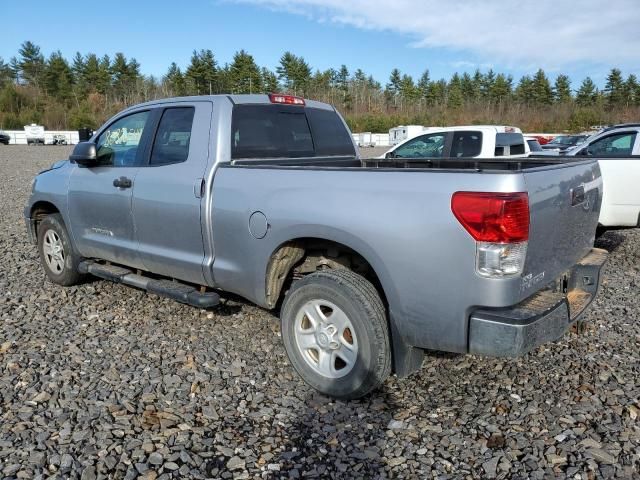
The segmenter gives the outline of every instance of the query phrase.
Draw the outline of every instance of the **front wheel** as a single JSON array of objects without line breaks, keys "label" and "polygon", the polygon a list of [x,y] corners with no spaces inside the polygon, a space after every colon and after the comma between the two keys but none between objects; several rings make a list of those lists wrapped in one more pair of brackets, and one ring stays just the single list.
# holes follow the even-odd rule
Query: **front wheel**
[{"label": "front wheel", "polygon": [[293,284],[284,301],[281,312],[281,326],[284,345],[293,367],[308,384],[322,393],[336,398],[353,399],[362,397],[381,385],[391,372],[391,352],[385,308],[376,289],[368,280],[350,270],[328,270],[311,274]]},{"label": "front wheel", "polygon": [[70,238],[65,227],[63,220],[60,214],[51,214],[46,217],[39,223],[37,231],[38,235],[38,248],[42,265],[49,279],[53,282],[60,285],[67,286],[73,285],[79,283],[83,277],[78,271],[78,265],[82,259],[73,250]]}]

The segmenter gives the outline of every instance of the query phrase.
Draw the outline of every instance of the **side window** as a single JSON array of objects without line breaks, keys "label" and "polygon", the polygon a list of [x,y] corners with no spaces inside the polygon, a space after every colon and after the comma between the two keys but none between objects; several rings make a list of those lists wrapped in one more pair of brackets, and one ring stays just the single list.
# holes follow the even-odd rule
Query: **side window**
[{"label": "side window", "polygon": [[634,132],[626,132],[607,136],[597,140],[588,146],[587,150],[589,155],[599,156],[622,157],[627,156],[631,156],[635,141],[636,133]]},{"label": "side window", "polygon": [[395,156],[399,158],[416,158],[439,157],[443,156],[446,133],[435,133],[414,138],[398,148],[394,152]]},{"label": "side window", "polygon": [[97,154],[100,165],[106,166],[123,167],[135,166],[139,164],[139,156],[138,147],[146,125],[149,115],[149,111],[145,111],[132,114],[116,121],[100,134],[96,143]]},{"label": "side window", "polygon": [[150,161],[150,165],[161,165],[184,162],[188,158],[191,134],[195,109],[192,107],[180,107],[178,108],[168,108],[164,110],[157,130],[153,145]]},{"label": "side window", "polygon": [[451,153],[450,157],[475,157],[481,153],[482,141],[482,133],[477,131],[460,131],[458,132],[454,132]]}]

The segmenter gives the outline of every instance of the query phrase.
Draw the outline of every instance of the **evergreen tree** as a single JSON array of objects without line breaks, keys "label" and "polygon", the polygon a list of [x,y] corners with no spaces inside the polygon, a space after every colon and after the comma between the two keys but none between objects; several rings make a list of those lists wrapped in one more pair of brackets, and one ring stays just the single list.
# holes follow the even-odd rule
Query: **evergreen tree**
[{"label": "evergreen tree", "polygon": [[571,81],[567,75],[560,74],[556,78],[553,90],[554,96],[554,101],[561,104],[568,103],[572,101],[571,87]]},{"label": "evergreen tree", "polygon": [[553,100],[553,91],[550,84],[548,78],[543,70],[539,69],[534,76],[532,82],[532,87],[533,91],[534,101],[537,105],[548,105],[552,104]]},{"label": "evergreen tree", "polygon": [[56,51],[50,56],[47,62],[44,75],[44,85],[48,94],[59,100],[64,102],[70,99],[72,95],[73,80],[73,73],[68,63],[63,57],[60,51]]},{"label": "evergreen tree", "polygon": [[491,69],[482,77],[481,86],[481,93],[485,99],[491,99],[491,93],[496,77],[495,72]]},{"label": "evergreen tree", "polygon": [[262,68],[261,76],[263,84],[264,92],[267,93],[277,93],[280,89],[278,83],[278,79],[275,73],[265,67]]},{"label": "evergreen tree", "polygon": [[218,68],[212,50],[200,50],[200,52],[194,50],[191,58],[191,62],[186,71],[185,77],[187,81],[187,89],[189,93],[198,94],[200,95],[214,93],[219,93],[217,79]]},{"label": "evergreen tree", "polygon": [[409,101],[413,100],[417,98],[418,94],[415,84],[412,77],[410,75],[404,74],[401,79],[399,87],[399,92],[402,98]]},{"label": "evergreen tree", "polygon": [[489,91],[489,97],[493,103],[503,103],[509,100],[512,94],[513,84],[513,78],[510,76],[506,76],[500,72],[495,78]]},{"label": "evergreen tree", "polygon": [[461,78],[460,82],[460,86],[463,98],[466,103],[471,103],[476,101],[480,97],[479,93],[476,89],[476,84],[473,79],[468,72],[464,72]]},{"label": "evergreen tree", "polygon": [[18,66],[21,78],[29,84],[36,86],[40,86],[45,67],[44,57],[41,52],[40,47],[29,41],[25,41],[21,46],[19,50],[19,55]]},{"label": "evergreen tree", "polygon": [[625,102],[625,87],[621,72],[618,68],[613,68],[607,77],[607,81],[604,90],[608,105],[612,107],[623,105]]},{"label": "evergreen tree", "polygon": [[400,92],[402,77],[400,72],[397,68],[392,70],[391,75],[390,73],[389,81],[386,86],[386,90],[390,96],[394,97],[398,95]]},{"label": "evergreen tree", "polygon": [[168,70],[163,79],[163,81],[168,87],[170,89],[171,95],[176,96],[182,96],[186,94],[186,90],[185,79],[183,74],[181,70],[174,61],[172,62]]},{"label": "evergreen tree", "polygon": [[638,82],[637,78],[634,74],[630,74],[627,79],[624,85],[624,93],[625,103],[627,106],[640,104],[640,98],[637,93],[640,93],[640,86]]},{"label": "evergreen tree", "polygon": [[534,103],[535,99],[535,95],[532,78],[526,75],[521,78],[515,91],[515,95],[517,100],[521,103],[526,105],[530,105]]},{"label": "evergreen tree", "polygon": [[262,80],[259,68],[255,62],[253,57],[244,50],[234,53],[233,61],[229,68],[230,81],[233,86],[233,93],[250,93],[263,92]]},{"label": "evergreen tree", "polygon": [[590,77],[586,77],[583,81],[580,87],[577,92],[576,97],[576,103],[580,106],[589,106],[594,104],[597,100],[598,92],[595,84]]},{"label": "evergreen tree", "polygon": [[343,64],[340,69],[337,73],[337,87],[344,91],[348,91],[349,81],[349,71],[347,67]]},{"label": "evergreen tree", "polygon": [[461,81],[459,74],[456,72],[452,77],[447,88],[447,106],[451,108],[460,108],[463,104],[463,95]]},{"label": "evergreen tree", "polygon": [[425,70],[421,76],[417,84],[417,90],[419,98],[423,100],[426,100],[428,96],[430,83],[431,83],[429,70]]},{"label": "evergreen tree", "polygon": [[283,81],[286,90],[295,94],[305,94],[311,78],[311,68],[303,57],[298,57],[290,52],[285,52],[281,58],[278,66],[276,70],[279,79]]},{"label": "evergreen tree", "polygon": [[6,85],[12,82],[14,77],[11,69],[10,64],[5,63],[2,57],[0,57],[0,90]]}]

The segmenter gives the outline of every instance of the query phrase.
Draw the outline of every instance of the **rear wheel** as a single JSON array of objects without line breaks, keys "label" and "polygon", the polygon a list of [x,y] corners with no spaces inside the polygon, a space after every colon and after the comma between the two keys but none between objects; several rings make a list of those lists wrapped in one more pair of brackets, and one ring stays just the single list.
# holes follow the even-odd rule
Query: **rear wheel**
[{"label": "rear wheel", "polygon": [[391,351],[385,309],[378,293],[372,284],[360,275],[348,270],[330,270],[311,274],[293,284],[284,301],[281,312],[282,336],[288,356],[295,369],[309,385],[324,394],[341,399],[352,399],[362,397],[382,384],[391,372]]},{"label": "rear wheel", "polygon": [[78,267],[82,258],[73,251],[70,238],[67,232],[62,218],[60,214],[51,214],[44,218],[38,225],[38,248],[42,265],[49,279],[53,282],[60,285],[67,286],[78,284],[83,277],[78,271]]}]

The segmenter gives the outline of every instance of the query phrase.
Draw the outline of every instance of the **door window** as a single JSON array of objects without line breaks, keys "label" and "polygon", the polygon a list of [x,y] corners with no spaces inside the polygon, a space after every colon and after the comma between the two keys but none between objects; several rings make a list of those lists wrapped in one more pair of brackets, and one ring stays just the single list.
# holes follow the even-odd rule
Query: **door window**
[{"label": "door window", "polygon": [[139,164],[140,152],[138,148],[149,116],[149,111],[135,113],[119,119],[113,123],[98,136],[96,147],[99,164],[103,166],[126,167],[134,166]]},{"label": "door window", "polygon": [[631,156],[635,140],[636,134],[635,132],[626,132],[608,136],[595,141],[587,147],[588,155],[618,157]]},{"label": "door window", "polygon": [[179,108],[168,108],[163,112],[154,141],[150,162],[151,165],[163,165],[183,162],[187,160],[189,153],[190,140],[195,110],[193,107],[181,107]]},{"label": "door window", "polygon": [[451,157],[474,157],[480,154],[482,145],[482,133],[477,131],[461,131],[453,133],[453,140],[451,150]]},{"label": "door window", "polygon": [[394,151],[395,157],[402,158],[418,158],[439,157],[443,156],[446,133],[436,133],[436,134],[424,135],[413,139],[407,142],[403,145],[399,147]]}]

